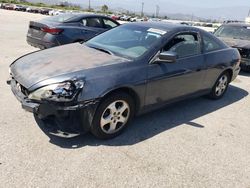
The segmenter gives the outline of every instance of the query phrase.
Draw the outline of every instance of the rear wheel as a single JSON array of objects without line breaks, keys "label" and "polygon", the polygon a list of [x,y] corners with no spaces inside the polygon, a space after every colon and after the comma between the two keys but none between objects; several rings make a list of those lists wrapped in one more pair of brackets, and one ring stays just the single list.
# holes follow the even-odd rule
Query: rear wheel
[{"label": "rear wheel", "polygon": [[230,82],[230,77],[228,72],[225,72],[220,75],[220,76],[217,80],[213,88],[212,89],[211,93],[209,95],[210,98],[213,99],[219,99],[223,97],[223,96],[227,90],[228,86]]},{"label": "rear wheel", "polygon": [[109,139],[117,136],[123,131],[134,115],[135,105],[134,107],[134,102],[131,96],[125,93],[115,93],[107,98],[102,102],[101,103],[96,112],[91,128],[91,132],[98,138],[105,139]]}]

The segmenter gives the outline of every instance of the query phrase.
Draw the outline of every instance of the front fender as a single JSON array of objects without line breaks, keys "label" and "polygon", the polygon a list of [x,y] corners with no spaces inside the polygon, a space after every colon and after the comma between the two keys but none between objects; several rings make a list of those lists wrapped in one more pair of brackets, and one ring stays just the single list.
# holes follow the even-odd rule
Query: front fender
[{"label": "front fender", "polygon": [[144,99],[145,93],[145,89],[146,75],[147,71],[146,66],[133,66],[129,67],[125,64],[123,65],[117,65],[119,66],[114,65],[114,67],[110,70],[97,71],[90,73],[86,75],[86,82],[84,87],[81,93],[79,94],[78,99],[80,101],[95,99],[103,98],[105,96],[109,93],[122,88],[126,88],[132,90],[137,94],[140,99]]}]

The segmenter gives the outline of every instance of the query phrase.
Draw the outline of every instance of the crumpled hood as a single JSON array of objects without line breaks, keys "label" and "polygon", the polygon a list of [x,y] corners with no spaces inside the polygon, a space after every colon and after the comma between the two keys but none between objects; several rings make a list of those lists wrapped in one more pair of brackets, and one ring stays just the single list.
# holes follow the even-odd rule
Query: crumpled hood
[{"label": "crumpled hood", "polygon": [[125,62],[130,60],[111,55],[105,53],[88,47],[79,43],[75,43],[35,52],[24,56],[18,59],[10,66],[11,72],[14,78],[22,85],[27,88],[29,88],[33,85],[41,81],[57,76],[79,71],[107,65]]},{"label": "crumpled hood", "polygon": [[235,48],[239,48],[250,49],[250,41],[248,40],[235,39],[222,37],[217,37],[219,38],[223,41],[228,45]]}]

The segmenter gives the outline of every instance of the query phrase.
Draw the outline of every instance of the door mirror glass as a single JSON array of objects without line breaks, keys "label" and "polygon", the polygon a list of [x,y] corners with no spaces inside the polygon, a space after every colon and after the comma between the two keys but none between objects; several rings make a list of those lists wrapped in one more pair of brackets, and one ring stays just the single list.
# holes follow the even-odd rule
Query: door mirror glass
[{"label": "door mirror glass", "polygon": [[156,61],[156,62],[169,63],[175,63],[177,58],[177,54],[176,52],[166,51],[165,52],[161,52],[158,57]]}]

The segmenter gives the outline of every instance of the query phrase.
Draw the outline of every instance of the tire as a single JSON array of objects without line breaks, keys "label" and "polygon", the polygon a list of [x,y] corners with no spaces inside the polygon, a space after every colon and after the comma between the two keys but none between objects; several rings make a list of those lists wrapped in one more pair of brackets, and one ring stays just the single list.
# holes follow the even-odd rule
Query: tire
[{"label": "tire", "polygon": [[222,73],[216,81],[212,89],[212,90],[208,96],[208,97],[212,99],[217,100],[223,97],[227,90],[230,82],[230,76],[228,72],[223,72],[225,73]]},{"label": "tire", "polygon": [[79,43],[82,44],[86,41],[83,39],[78,39],[80,40],[76,40],[75,43]]},{"label": "tire", "polygon": [[135,104],[133,98],[129,95],[125,93],[121,92],[119,92],[111,95],[104,99],[99,106],[96,111],[91,127],[91,133],[96,137],[100,139],[110,139],[115,137],[121,134],[124,129],[125,129],[132,119],[135,113]]}]

